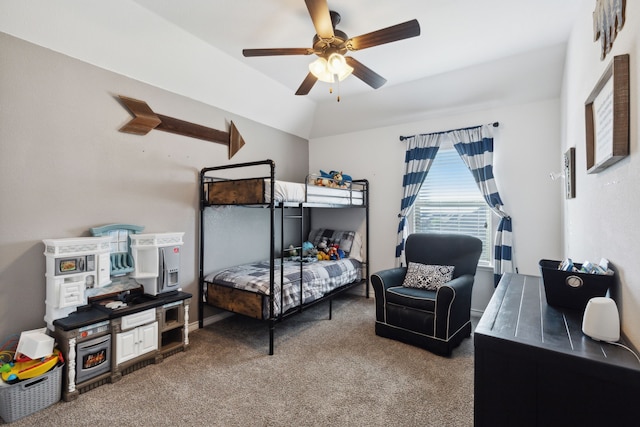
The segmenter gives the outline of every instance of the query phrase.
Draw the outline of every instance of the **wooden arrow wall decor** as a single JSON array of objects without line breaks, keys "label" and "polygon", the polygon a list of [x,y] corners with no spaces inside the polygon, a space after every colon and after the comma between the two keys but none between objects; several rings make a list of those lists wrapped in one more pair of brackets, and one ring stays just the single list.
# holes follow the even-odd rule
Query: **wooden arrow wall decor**
[{"label": "wooden arrow wall decor", "polygon": [[223,144],[229,146],[229,160],[234,156],[239,149],[243,147],[245,142],[232,121],[230,124],[230,131],[226,132],[195,124],[178,119],[166,116],[153,112],[146,102],[119,95],[120,99],[135,117],[119,129],[123,132],[139,135],[145,135],[154,129]]}]

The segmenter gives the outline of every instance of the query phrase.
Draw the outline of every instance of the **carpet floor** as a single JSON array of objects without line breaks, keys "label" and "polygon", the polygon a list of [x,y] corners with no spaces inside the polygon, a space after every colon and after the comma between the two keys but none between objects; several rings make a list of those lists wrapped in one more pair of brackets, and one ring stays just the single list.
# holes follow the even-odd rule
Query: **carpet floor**
[{"label": "carpet floor", "polygon": [[160,364],[150,365],[124,376],[115,384],[106,384],[82,394],[75,401],[58,403],[12,423],[14,427],[31,426],[265,426],[473,426],[473,339],[465,339],[449,359],[418,348],[376,336],[374,332],[375,300],[353,295],[345,295],[334,299],[332,320],[328,319],[329,307],[325,302],[276,326],[274,356],[268,356],[268,331],[266,323],[239,316],[232,316],[190,334],[190,344],[186,351],[167,357]]}]

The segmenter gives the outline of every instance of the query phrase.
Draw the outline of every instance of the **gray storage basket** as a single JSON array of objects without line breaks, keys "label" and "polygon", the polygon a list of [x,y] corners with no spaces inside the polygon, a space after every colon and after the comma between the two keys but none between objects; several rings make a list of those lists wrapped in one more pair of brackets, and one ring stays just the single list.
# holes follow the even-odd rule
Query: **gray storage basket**
[{"label": "gray storage basket", "polygon": [[0,416],[5,422],[10,423],[47,407],[59,401],[61,397],[63,364],[59,364],[46,374],[30,379],[21,381],[15,384],[7,386],[0,386]]}]

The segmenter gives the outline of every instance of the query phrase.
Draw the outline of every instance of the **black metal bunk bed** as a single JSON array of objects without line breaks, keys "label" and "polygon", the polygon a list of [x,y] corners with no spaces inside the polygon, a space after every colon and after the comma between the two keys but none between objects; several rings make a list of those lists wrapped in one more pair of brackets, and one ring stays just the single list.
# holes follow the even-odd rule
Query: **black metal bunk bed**
[{"label": "black metal bunk bed", "polygon": [[[274,332],[276,324],[293,315],[300,313],[309,307],[328,300],[329,304],[329,320],[332,316],[332,301],[335,296],[360,285],[365,284],[365,298],[369,298],[368,244],[369,240],[369,182],[363,179],[350,181],[344,190],[337,197],[309,196],[313,180],[308,176],[304,184],[304,200],[280,201],[276,193],[275,162],[271,160],[260,161],[203,168],[200,173],[200,234],[199,259],[199,328],[204,326],[204,306],[208,305],[227,311],[267,321],[269,330],[269,355],[274,355]],[[305,217],[311,223],[310,215],[312,208],[363,208],[365,217],[364,258],[359,261],[360,274],[357,279],[349,283],[342,284],[319,297],[308,302],[303,301],[304,270],[305,264],[303,257],[299,257],[298,305],[285,310],[283,300],[285,245],[285,230],[284,223],[286,219],[298,219],[300,223],[300,242],[305,241]],[[254,292],[213,283],[207,280],[205,269],[205,240],[211,237],[204,221],[205,211],[210,206],[242,206],[267,208],[269,212],[270,239],[269,252],[268,293],[259,295]],[[269,175],[238,179],[212,177],[212,173],[241,168],[260,167],[269,166]],[[280,239],[279,243],[280,255],[276,254],[276,219],[280,220]],[[292,208],[297,209],[300,214],[284,215]],[[280,271],[280,277],[276,278],[276,270]],[[258,304],[263,314],[258,314]],[[301,251],[302,247],[294,248]]]}]

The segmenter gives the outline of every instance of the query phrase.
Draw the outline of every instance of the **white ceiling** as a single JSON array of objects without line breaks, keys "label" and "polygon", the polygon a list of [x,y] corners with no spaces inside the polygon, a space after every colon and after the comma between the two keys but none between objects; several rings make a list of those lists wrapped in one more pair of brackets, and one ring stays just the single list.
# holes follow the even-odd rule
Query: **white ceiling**
[{"label": "white ceiling", "polygon": [[242,48],[311,47],[315,30],[303,0],[61,0],[1,0],[0,30],[20,38],[106,69],[194,99],[307,139],[403,123],[417,122],[425,118],[467,110],[553,98],[560,96],[566,44],[576,16],[589,16],[597,0],[328,0],[329,9],[339,12],[342,19],[337,28],[353,37],[417,18],[421,28],[421,36],[349,53],[388,81],[376,91],[352,75],[340,83],[341,102],[336,102],[336,93],[330,95],[328,83],[317,82],[307,97],[294,94],[306,75],[313,56],[242,57]]},{"label": "white ceiling", "polygon": [[[577,11],[586,4],[594,4],[594,0],[328,0],[329,9],[337,11],[342,19],[337,28],[353,37],[416,18],[421,26],[421,36],[350,53],[355,58],[387,79],[386,85],[378,91],[392,86],[510,57],[520,54],[566,43]],[[294,93],[308,72],[307,66],[316,56],[242,57],[242,48],[311,47],[315,30],[303,0],[179,0],[134,0],[140,5],[287,87]],[[339,85],[342,98],[375,91],[356,77],[350,77]],[[335,102],[335,97],[329,94],[327,83],[318,82],[307,96],[317,102]]]}]

